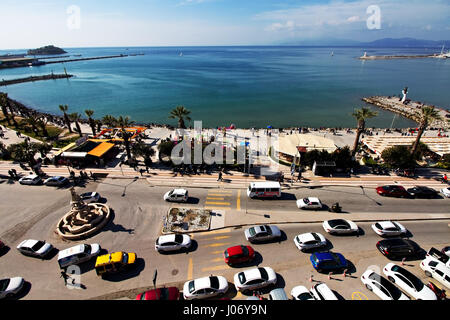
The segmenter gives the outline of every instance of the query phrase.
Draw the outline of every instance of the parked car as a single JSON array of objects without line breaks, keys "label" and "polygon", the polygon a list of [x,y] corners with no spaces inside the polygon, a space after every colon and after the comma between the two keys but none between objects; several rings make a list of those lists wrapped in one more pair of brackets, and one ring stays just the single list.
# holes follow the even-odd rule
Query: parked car
[{"label": "parked car", "polygon": [[186,282],[183,287],[183,296],[185,300],[203,299],[206,298],[214,297],[220,294],[224,294],[228,289],[228,281],[222,276],[211,276],[209,277],[205,277],[189,281]]},{"label": "parked car", "polygon": [[334,293],[325,283],[317,283],[311,288],[311,292],[317,301],[318,300],[338,300],[337,296]]},{"label": "parked car", "polygon": [[326,252],[315,253],[311,254],[310,259],[312,265],[319,273],[324,271],[328,272],[333,271],[342,271],[348,267],[348,263],[344,256],[340,253]]},{"label": "parked car", "polygon": [[268,267],[259,267],[239,272],[234,275],[234,282],[235,286],[238,291],[249,291],[266,287],[270,285],[274,285],[277,281],[277,277],[275,272],[272,268]]},{"label": "parked car", "polygon": [[435,190],[431,188],[424,186],[415,186],[415,187],[407,189],[407,191],[412,197],[417,198],[426,198],[430,199],[435,198],[438,196],[438,192]]},{"label": "parked car", "polygon": [[431,289],[424,285],[422,281],[416,276],[407,270],[397,265],[392,263],[388,263],[383,269],[384,274],[388,277],[389,280],[399,286],[403,290],[411,296],[418,300],[437,300],[437,296]]},{"label": "parked car", "polygon": [[234,246],[229,248],[224,251],[224,257],[225,263],[231,266],[236,264],[243,263],[251,261],[255,258],[255,253],[254,249],[250,246],[238,245],[240,246]]},{"label": "parked car", "polygon": [[442,253],[446,255],[450,258],[450,246],[448,246],[444,247],[441,251]]},{"label": "parked car", "polygon": [[61,268],[65,268],[71,265],[77,265],[86,262],[95,257],[100,253],[101,248],[99,244],[82,244],[63,250],[59,251],[58,256],[58,263]]},{"label": "parked car", "polygon": [[368,268],[361,277],[361,280],[368,290],[371,291],[383,300],[410,300],[408,296],[407,296],[401,291],[391,282],[374,271]]},{"label": "parked car", "polygon": [[291,291],[291,296],[292,296],[294,300],[316,300],[314,296],[306,287],[302,286],[295,286]]},{"label": "parked car", "polygon": [[377,249],[385,256],[390,259],[395,259],[413,257],[417,256],[421,252],[421,248],[417,244],[412,241],[407,239],[396,238],[394,239],[387,239],[379,241],[376,245]]},{"label": "parked car", "polygon": [[258,225],[245,230],[244,233],[247,240],[252,243],[271,240],[278,239],[281,237],[281,233],[280,229],[276,226],[270,225]]},{"label": "parked car", "polygon": [[0,251],[4,249],[6,245],[0,240]]},{"label": "parked car", "polygon": [[147,291],[143,293],[137,295],[136,300],[179,300],[180,294],[180,292],[177,287],[169,287],[165,288],[159,288]]},{"label": "parked car", "polygon": [[445,264],[430,257],[426,257],[420,264],[421,269],[424,270],[425,274],[429,277],[435,278],[437,280],[448,288],[450,289],[450,268],[448,268]]},{"label": "parked car", "polygon": [[158,238],[155,242],[155,250],[159,252],[163,251],[167,252],[168,251],[172,251],[185,250],[191,247],[192,242],[190,236],[185,234],[171,234],[169,235],[163,235]]},{"label": "parked car", "polygon": [[407,229],[401,224],[399,222],[389,221],[380,221],[382,222],[377,222],[371,225],[374,232],[381,236],[397,236],[404,235],[407,233]]},{"label": "parked car", "polygon": [[430,250],[426,253],[426,257],[428,257],[436,260],[437,261],[444,263],[449,269],[450,267],[450,257],[446,254],[433,247],[429,249]]},{"label": "parked car", "polygon": [[402,198],[409,198],[410,194],[408,193],[404,187],[397,185],[386,185],[388,186],[384,186],[378,187],[377,186],[376,191],[379,195],[384,196]]},{"label": "parked car", "polygon": [[334,234],[351,234],[356,233],[359,231],[359,227],[354,222],[350,220],[338,219],[334,219],[330,220],[324,221],[322,225],[324,229],[327,233]]},{"label": "parked car", "polygon": [[95,203],[99,202],[99,201],[101,197],[99,193],[95,192],[88,192],[80,195],[81,199],[86,203]]},{"label": "parked car", "polygon": [[311,233],[306,233],[297,235],[294,239],[294,242],[298,249],[302,251],[311,249],[324,247],[328,244],[326,239],[322,234],[313,232]]},{"label": "parked car", "polygon": [[450,198],[450,187],[447,187],[440,190],[440,191],[445,197]]},{"label": "parked car", "polygon": [[60,176],[53,176],[55,177],[51,177],[45,180],[44,183],[47,186],[56,186],[58,187],[63,186],[69,183],[69,181],[67,178]]},{"label": "parked car", "polygon": [[268,300],[289,300],[289,299],[286,293],[283,288],[277,288],[275,289],[274,289],[269,292],[269,296]]},{"label": "parked car", "polygon": [[164,200],[166,201],[175,202],[187,202],[189,197],[188,195],[188,191],[184,189],[173,189],[165,194],[164,196]]},{"label": "parked car", "polygon": [[21,277],[14,277],[12,278],[0,279],[0,299],[6,298],[10,298],[19,293],[23,287],[24,283],[24,279]]},{"label": "parked car", "polygon": [[323,206],[320,200],[316,197],[309,197],[305,198],[297,200],[297,206],[298,208],[303,210],[307,209],[318,210],[322,208]]},{"label": "parked car", "polygon": [[17,247],[17,248],[22,254],[37,257],[43,258],[50,253],[53,248],[53,246],[49,243],[44,242],[46,241],[36,240],[31,239],[29,240],[25,240],[20,243]]},{"label": "parked car", "polygon": [[122,252],[116,252],[109,254],[102,255],[97,257],[95,267],[96,272],[98,276],[104,276],[108,274],[112,274],[121,272],[135,265],[137,257],[136,253],[129,253],[120,251]]},{"label": "parked car", "polygon": [[29,175],[24,177],[23,177],[19,179],[19,183],[23,185],[37,185],[42,183],[42,179],[37,175]]}]

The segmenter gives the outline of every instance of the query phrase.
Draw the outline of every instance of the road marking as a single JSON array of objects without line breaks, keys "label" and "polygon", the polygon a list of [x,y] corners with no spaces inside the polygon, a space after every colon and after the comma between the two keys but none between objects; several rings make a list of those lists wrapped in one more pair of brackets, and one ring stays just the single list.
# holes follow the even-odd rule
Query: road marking
[{"label": "road marking", "polygon": [[209,261],[211,262],[223,262],[224,261],[223,257],[219,257],[221,258],[216,258]]},{"label": "road marking", "polygon": [[201,270],[202,272],[213,271],[226,270],[231,268],[227,265],[217,265],[217,266],[202,268]]},{"label": "road marking", "polygon": [[211,238],[206,238],[202,239],[202,241],[207,240],[221,240],[226,239],[232,237],[230,236],[219,236]]},{"label": "road marking", "polygon": [[229,190],[224,190],[218,189],[220,190],[211,190],[207,193],[211,194],[217,192],[217,193],[226,194],[231,194],[234,192]]},{"label": "road marking", "polygon": [[367,296],[360,292],[353,292],[352,295],[352,300],[368,300]]},{"label": "road marking", "polygon": [[223,210],[229,208],[231,207],[221,206],[223,207],[215,206],[205,206],[204,209],[207,210]]},{"label": "road marking", "polygon": [[236,298],[243,298],[243,294],[239,291],[237,291],[237,293],[235,297]]},{"label": "road marking", "polygon": [[205,248],[212,247],[216,247],[228,245],[231,243],[229,242],[227,243],[215,243],[203,246]]},{"label": "road marking", "polygon": [[241,190],[238,191],[237,204],[237,210],[240,211],[241,209],[241,200],[240,198],[241,194]]},{"label": "road marking", "polygon": [[187,277],[189,280],[193,279],[193,263],[192,258],[190,258],[188,264],[188,272]]},{"label": "road marking", "polygon": [[209,204],[218,205],[230,206],[230,202],[214,202],[206,201],[205,204]]},{"label": "road marking", "polygon": [[210,200],[225,200],[225,198],[223,197],[208,197],[205,199]]}]

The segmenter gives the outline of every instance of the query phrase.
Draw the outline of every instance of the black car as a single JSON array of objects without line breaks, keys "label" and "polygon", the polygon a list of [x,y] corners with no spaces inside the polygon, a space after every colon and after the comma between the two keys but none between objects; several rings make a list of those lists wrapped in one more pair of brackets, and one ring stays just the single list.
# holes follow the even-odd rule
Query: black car
[{"label": "black car", "polygon": [[430,198],[435,198],[438,196],[438,192],[435,190],[434,189],[423,186],[415,186],[415,187],[407,189],[408,193],[413,197],[418,198],[427,198],[432,199]]},{"label": "black car", "polygon": [[407,239],[396,238],[394,239],[388,239],[379,241],[376,246],[381,253],[390,259],[399,259],[418,256],[422,251],[422,250],[416,243],[412,241]]}]

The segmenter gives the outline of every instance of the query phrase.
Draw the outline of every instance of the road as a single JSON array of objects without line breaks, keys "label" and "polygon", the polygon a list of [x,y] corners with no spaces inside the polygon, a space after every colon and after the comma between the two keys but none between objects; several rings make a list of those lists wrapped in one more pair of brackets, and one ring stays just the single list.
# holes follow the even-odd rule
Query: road
[{"label": "road", "polygon": [[[187,253],[162,255],[155,252],[153,243],[159,234],[163,218],[172,204],[162,201],[162,195],[171,188],[152,187],[144,180],[116,179],[106,179],[99,182],[76,188],[78,192],[97,191],[105,198],[106,203],[114,209],[114,219],[104,230],[88,240],[70,243],[57,238],[54,232],[57,222],[70,208],[70,192],[66,189],[58,189],[42,186],[23,186],[16,184],[0,183],[0,238],[11,248],[0,256],[0,277],[23,276],[29,284],[23,295],[22,299],[65,299],[114,298],[133,297],[135,293],[151,287],[154,270],[158,269],[158,285],[167,284],[181,285],[189,279],[212,274],[224,274],[230,282],[236,271],[224,265],[221,252],[229,246],[245,243],[242,229],[229,228],[202,234],[197,233],[192,235],[195,241],[193,250]],[[448,199],[421,200],[380,198],[373,190],[329,187],[331,188],[289,190],[283,196],[283,200],[248,200],[243,190],[205,189],[197,188],[190,190],[191,199],[188,206],[199,207],[214,207],[226,211],[233,209],[233,214],[245,214],[245,210],[264,211],[274,214],[279,210],[298,213],[294,199],[306,196],[318,196],[328,205],[338,200],[347,211],[359,210],[367,213],[368,217],[373,217],[373,212],[394,211],[405,215],[409,212],[448,212]],[[137,269],[127,275],[108,281],[99,279],[93,270],[93,262],[82,267],[81,283],[85,286],[85,290],[68,290],[64,285],[55,256],[47,261],[23,256],[14,248],[20,241],[29,238],[46,240],[59,249],[65,249],[79,243],[98,243],[109,252],[121,250],[136,252],[140,258]],[[299,252],[292,242],[293,237],[298,233],[314,231],[323,232],[320,224],[290,224],[281,226],[287,239],[283,242],[255,246],[260,266],[272,266],[279,275],[279,284],[289,293],[293,286],[301,284],[309,286],[309,278],[312,273],[315,280],[324,280],[345,299],[351,299],[355,287],[370,299],[374,297],[362,287],[359,279],[335,276],[336,280],[328,280],[326,275],[320,275],[311,268],[308,255]],[[358,238],[328,236],[334,250],[343,253],[355,266],[356,270],[353,275],[359,277],[368,265],[383,266],[388,261],[376,251],[375,244],[378,238],[371,230],[369,224],[360,224],[365,234]],[[415,241],[427,250],[432,246],[440,247],[450,244],[449,221],[411,222],[405,224],[411,232]],[[414,260],[412,268],[417,275],[424,276]],[[229,296],[238,299],[246,298],[230,289]],[[315,213],[301,212],[307,215]]]}]

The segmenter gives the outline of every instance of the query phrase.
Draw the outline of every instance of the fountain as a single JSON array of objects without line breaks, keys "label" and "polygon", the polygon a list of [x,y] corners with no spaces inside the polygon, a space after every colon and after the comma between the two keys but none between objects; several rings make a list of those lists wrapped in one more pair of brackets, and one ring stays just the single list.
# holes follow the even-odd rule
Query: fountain
[{"label": "fountain", "polygon": [[111,217],[111,211],[108,205],[97,203],[86,204],[75,191],[74,186],[70,190],[72,198],[71,203],[72,209],[58,222],[56,231],[61,238],[68,240],[78,240],[86,238],[92,235],[104,227]]}]

